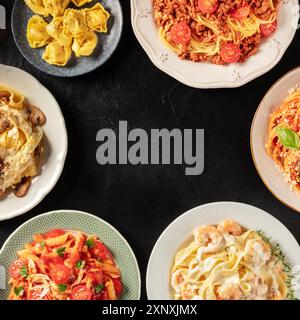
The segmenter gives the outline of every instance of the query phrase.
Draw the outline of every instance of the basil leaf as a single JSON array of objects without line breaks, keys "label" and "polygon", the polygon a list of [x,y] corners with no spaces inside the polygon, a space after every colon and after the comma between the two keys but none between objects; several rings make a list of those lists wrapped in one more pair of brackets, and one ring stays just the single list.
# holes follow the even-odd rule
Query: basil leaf
[{"label": "basil leaf", "polygon": [[25,265],[20,269],[19,273],[22,277],[26,278],[28,275],[28,271],[26,266]]},{"label": "basil leaf", "polygon": [[62,293],[67,289],[67,285],[65,284],[57,284],[58,289],[60,293]]},{"label": "basil leaf", "polygon": [[59,255],[57,256],[64,257],[64,255],[66,248],[64,247],[60,248],[59,247],[56,251],[56,253]]},{"label": "basil leaf", "polygon": [[22,296],[24,292],[24,287],[23,286],[19,286],[19,287],[14,288],[14,292],[16,296]]},{"label": "basil leaf", "polygon": [[104,289],[104,285],[102,284],[97,284],[95,287],[95,293],[98,294],[99,293]]},{"label": "basil leaf", "polygon": [[86,245],[87,245],[89,249],[94,248],[95,244],[94,245],[94,240],[95,239],[91,238],[86,241]]},{"label": "basil leaf", "polygon": [[85,261],[83,260],[79,260],[78,262],[77,260],[76,267],[78,269],[80,269],[84,267],[85,265]]},{"label": "basil leaf", "polygon": [[282,127],[277,127],[276,129],[277,135],[281,144],[285,147],[292,149],[299,149],[300,145],[300,138],[298,134],[292,130],[288,128]]}]

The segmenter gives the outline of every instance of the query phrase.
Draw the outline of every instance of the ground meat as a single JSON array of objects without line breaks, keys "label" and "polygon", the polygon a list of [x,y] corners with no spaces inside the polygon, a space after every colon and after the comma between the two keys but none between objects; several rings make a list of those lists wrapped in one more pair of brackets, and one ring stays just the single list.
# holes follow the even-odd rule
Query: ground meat
[{"label": "ground meat", "polygon": [[[160,27],[164,27],[168,33],[174,24],[184,21],[190,26],[193,38],[200,42],[205,42],[210,44],[215,42],[219,35],[227,36],[230,32],[230,28],[227,21],[228,17],[232,11],[245,4],[249,4],[254,15],[263,20],[268,20],[274,12],[270,4],[270,0],[219,0],[219,5],[216,11],[212,14],[202,14],[198,6],[198,0],[152,0],[155,14],[154,17],[156,24]],[[240,46],[241,54],[240,62],[244,61],[257,52],[261,38],[260,32],[240,41],[241,36],[236,32],[237,44]],[[202,53],[190,53],[188,46],[183,47],[179,54],[180,58],[199,62],[208,61],[217,64],[224,64],[219,54],[208,56]],[[219,34],[215,34],[211,29],[195,20],[197,14],[201,14],[201,16],[213,22],[217,26]],[[281,0],[272,0],[276,11]],[[167,41],[172,41],[169,36]]]}]

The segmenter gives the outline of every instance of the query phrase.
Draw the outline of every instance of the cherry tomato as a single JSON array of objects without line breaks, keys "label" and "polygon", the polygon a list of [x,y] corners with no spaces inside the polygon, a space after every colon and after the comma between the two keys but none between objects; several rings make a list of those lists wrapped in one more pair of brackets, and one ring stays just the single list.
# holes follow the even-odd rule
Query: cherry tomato
[{"label": "cherry tomato", "polygon": [[121,296],[123,288],[122,284],[120,280],[121,279],[112,279],[114,287],[115,292],[118,299]]},{"label": "cherry tomato", "polygon": [[277,27],[277,20],[274,21],[274,22],[267,24],[261,24],[260,27],[260,31],[263,37],[267,37],[274,33],[276,31]]},{"label": "cherry tomato", "polygon": [[65,231],[61,229],[54,229],[52,230],[51,230],[48,232],[44,234],[44,236],[47,240],[47,238],[52,238],[57,237],[61,235],[65,234]]},{"label": "cherry tomato", "polygon": [[220,55],[222,59],[225,63],[230,63],[237,62],[239,59],[241,55],[241,51],[238,45],[231,43],[226,43],[224,44],[223,44],[220,51]]},{"label": "cherry tomato", "polygon": [[72,290],[71,295],[71,299],[74,300],[91,300],[92,298],[92,294],[91,290],[84,285],[76,285]]},{"label": "cherry tomato", "polygon": [[101,284],[104,282],[104,278],[103,273],[100,269],[99,271],[88,271],[87,274],[90,278],[92,282],[94,285]]},{"label": "cherry tomato", "polygon": [[232,17],[237,20],[241,20],[247,17],[250,13],[251,9],[250,5],[246,4],[245,4],[232,11],[231,14]]},{"label": "cherry tomato", "polygon": [[49,265],[50,263],[54,263],[55,265],[58,264],[63,264],[64,262],[64,258],[59,256],[52,256],[42,255],[41,258],[42,262],[45,264]]},{"label": "cherry tomato", "polygon": [[187,45],[190,41],[191,37],[191,30],[187,23],[185,22],[181,22],[172,26],[170,33],[172,41],[177,44]]},{"label": "cherry tomato", "polygon": [[28,293],[28,299],[31,300],[47,300],[47,296],[42,297],[43,288],[39,287],[37,288],[32,288]]},{"label": "cherry tomato", "polygon": [[63,283],[67,283],[70,281],[71,277],[71,270],[68,268],[63,264],[57,264],[52,266],[51,267],[50,272],[50,276],[53,281],[58,284]]},{"label": "cherry tomato", "polygon": [[94,246],[94,247],[90,249],[92,256],[97,259],[98,258],[100,258],[102,260],[109,259],[113,259],[113,257],[111,253],[105,245],[99,241],[95,241]]},{"label": "cherry tomato", "polygon": [[24,276],[20,274],[21,269],[24,267],[26,267],[26,265],[24,261],[20,259],[19,259],[15,261],[14,261],[12,265],[10,267],[9,271],[11,276],[14,280],[18,280],[22,278]]},{"label": "cherry tomato", "polygon": [[198,6],[201,12],[205,14],[210,14],[214,13],[217,9],[219,4],[219,1],[217,0],[198,0]]}]

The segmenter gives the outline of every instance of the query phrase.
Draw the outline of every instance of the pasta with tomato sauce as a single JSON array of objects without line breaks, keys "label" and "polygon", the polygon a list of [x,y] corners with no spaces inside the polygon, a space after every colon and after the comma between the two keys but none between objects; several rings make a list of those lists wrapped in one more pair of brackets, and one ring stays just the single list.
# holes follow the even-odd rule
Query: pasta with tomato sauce
[{"label": "pasta with tomato sauce", "polygon": [[277,28],[277,11],[281,0],[153,0],[155,22],[159,28],[159,35],[161,40],[165,45],[178,54],[180,58],[197,62],[208,62],[216,64],[225,64],[237,62],[242,62],[257,52],[262,38],[267,37],[274,33]]},{"label": "pasta with tomato sauce", "polygon": [[289,183],[292,190],[300,191],[300,112],[300,89],[291,90],[291,91],[281,105],[271,114],[270,118],[268,134],[268,138],[266,146],[266,150],[268,154],[275,162],[287,182]]},{"label": "pasta with tomato sauce", "polygon": [[36,234],[31,243],[25,245],[24,249],[18,252],[18,259],[14,261],[10,268],[10,277],[9,284],[12,286],[7,300],[116,300],[120,298],[122,291],[121,272],[117,265],[111,252],[97,236],[93,235],[90,236],[82,232],[70,230],[55,229],[43,234]]}]

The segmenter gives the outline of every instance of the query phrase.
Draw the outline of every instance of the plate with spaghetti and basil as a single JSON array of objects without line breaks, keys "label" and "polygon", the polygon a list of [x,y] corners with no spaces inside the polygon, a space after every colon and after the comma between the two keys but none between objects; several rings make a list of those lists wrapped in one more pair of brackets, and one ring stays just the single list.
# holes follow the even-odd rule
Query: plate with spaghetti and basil
[{"label": "plate with spaghetti and basil", "polygon": [[287,1],[277,0],[171,0],[132,0],[132,21],[135,34],[152,61],[161,69],[185,84],[198,88],[221,87],[236,87],[242,85],[266,72],[278,63],[292,40],[296,31],[299,14],[296,9],[298,4],[296,0]]},{"label": "plate with spaghetti and basil", "polygon": [[278,81],[268,92],[258,108],[253,120],[251,132],[251,146],[253,158],[257,170],[263,181],[268,188],[279,200],[300,213],[300,112],[300,67],[293,70]]}]

